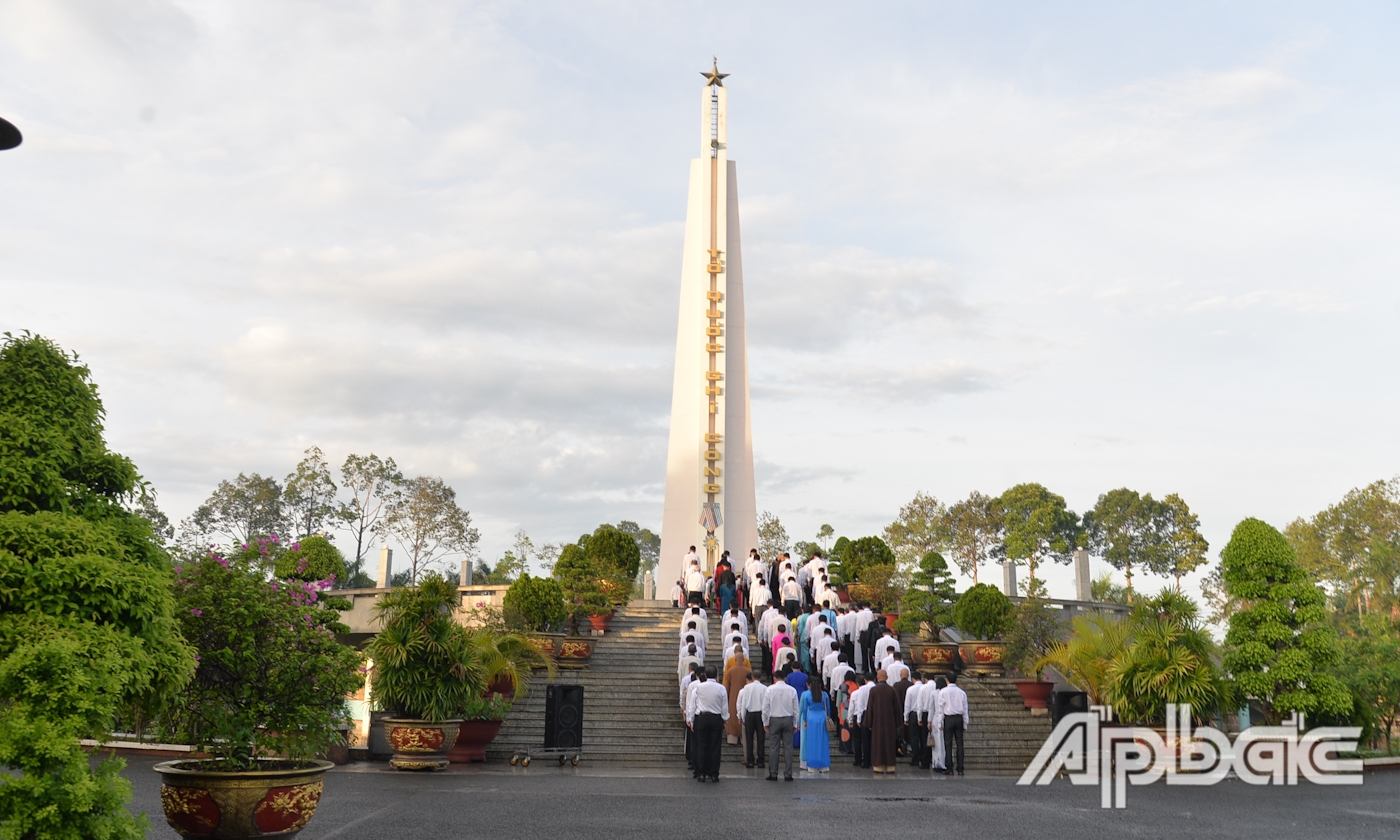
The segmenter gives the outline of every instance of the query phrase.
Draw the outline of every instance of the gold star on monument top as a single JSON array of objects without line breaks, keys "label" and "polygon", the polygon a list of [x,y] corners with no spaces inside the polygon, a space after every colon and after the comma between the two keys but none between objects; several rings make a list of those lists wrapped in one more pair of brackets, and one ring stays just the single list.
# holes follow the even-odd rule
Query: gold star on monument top
[{"label": "gold star on monument top", "polygon": [[729,74],[719,72],[717,66],[717,56],[711,71],[700,71],[702,75],[706,77],[707,85],[718,86],[723,87],[722,79],[727,77]]}]

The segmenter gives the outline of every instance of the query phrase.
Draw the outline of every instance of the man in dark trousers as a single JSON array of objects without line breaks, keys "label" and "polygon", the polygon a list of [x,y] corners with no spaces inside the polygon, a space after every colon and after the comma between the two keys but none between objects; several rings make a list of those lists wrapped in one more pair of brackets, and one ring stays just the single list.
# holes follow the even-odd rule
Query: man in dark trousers
[{"label": "man in dark trousers", "polygon": [[724,721],[729,717],[728,694],[724,687],[715,680],[717,669],[711,664],[702,672],[698,683],[690,686],[687,710],[687,723],[695,733],[697,762],[697,779],[702,782],[718,782]]},{"label": "man in dark trousers", "polygon": [[[945,750],[945,774],[955,773],[960,776],[964,774],[964,742],[963,737],[968,725],[968,706],[966,693],[957,685],[957,674],[949,674],[947,687],[940,692],[939,698],[942,704],[944,744]],[[956,744],[956,764],[954,760],[954,748]]]}]

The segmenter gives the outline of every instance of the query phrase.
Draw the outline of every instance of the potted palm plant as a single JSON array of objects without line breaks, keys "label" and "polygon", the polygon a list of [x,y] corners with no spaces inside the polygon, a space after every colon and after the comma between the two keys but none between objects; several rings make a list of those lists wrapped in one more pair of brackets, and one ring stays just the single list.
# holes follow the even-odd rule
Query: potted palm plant
[{"label": "potted palm plant", "polygon": [[485,761],[485,748],[498,735],[515,696],[522,696],[528,692],[533,669],[542,667],[552,678],[557,672],[553,657],[542,653],[531,642],[529,637],[497,627],[486,626],[473,629],[469,633],[476,660],[481,664],[487,686],[484,695],[472,698],[456,713],[462,720],[455,742],[447,755],[449,761],[456,763]]},{"label": "potted palm plant", "polygon": [[959,597],[954,606],[953,616],[956,627],[964,634],[973,637],[959,642],[959,652],[966,670],[974,674],[1000,674],[1004,671],[1005,644],[999,639],[1010,623],[1014,609],[1009,598],[998,589],[988,584],[976,584]]},{"label": "potted palm plant", "polygon": [[1140,600],[1128,617],[1129,642],[1109,664],[1104,699],[1113,705],[1116,715],[1123,722],[1163,728],[1166,721],[1167,703],[1189,704],[1197,720],[1207,719],[1216,711],[1238,705],[1232,687],[1223,678],[1217,666],[1218,652],[1215,642],[1200,621],[1195,603],[1168,587],[1156,596]]},{"label": "potted palm plant", "polygon": [[307,582],[270,576],[283,551],[275,537],[256,540],[228,558],[213,552],[176,563],[175,589],[182,634],[198,651],[196,673],[167,715],[166,725],[184,736],[206,759],[163,762],[155,767],[163,782],[161,798],[168,823],[183,836],[290,837],[301,831],[314,814],[322,792],[322,778],[332,762],[315,759],[339,741],[347,717],[344,699],[362,684],[359,654],[335,641],[336,633],[348,632],[335,609],[325,609],[321,596],[332,581]]},{"label": "potted palm plant", "polygon": [[375,709],[393,713],[383,719],[386,737],[393,752],[390,765],[401,770],[443,770],[448,764],[447,751],[455,744],[462,719],[457,714],[486,690],[486,672],[470,632],[453,618],[458,604],[457,585],[436,574],[427,574],[417,586],[397,588],[381,596],[373,608],[381,629],[365,650],[373,664],[370,700]]}]

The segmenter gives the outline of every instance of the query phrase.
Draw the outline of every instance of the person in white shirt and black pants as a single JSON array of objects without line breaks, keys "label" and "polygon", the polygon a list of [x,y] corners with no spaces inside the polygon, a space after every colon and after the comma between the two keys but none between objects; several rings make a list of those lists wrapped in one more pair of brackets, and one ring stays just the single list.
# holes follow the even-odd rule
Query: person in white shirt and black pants
[{"label": "person in white shirt and black pants", "polygon": [[784,667],[779,673],[771,686],[767,688],[763,699],[762,720],[765,731],[768,735],[769,769],[767,780],[776,781],[780,750],[786,757],[784,780],[792,782],[793,748],[794,727],[799,713],[799,704],[796,690],[786,682],[786,677],[792,673],[791,667]]},{"label": "person in white shirt and black pants", "polygon": [[[968,725],[968,708],[967,697],[964,691],[956,685],[956,674],[950,673],[947,678],[948,684],[938,695],[941,706],[945,754],[945,768],[942,772],[946,774],[955,773],[960,776],[964,774],[964,744],[963,737]],[[954,761],[954,748],[956,744],[956,765]]]},{"label": "person in white shirt and black pants", "polygon": [[709,781],[718,782],[721,759],[721,748],[724,721],[729,717],[728,694],[724,687],[715,680],[716,668],[712,665],[706,667],[699,678],[699,683],[690,685],[686,716],[688,724],[695,734],[696,743],[695,750],[697,758],[695,776],[701,782]]},{"label": "person in white shirt and black pants", "polygon": [[745,767],[750,768],[757,766],[762,767],[767,763],[763,713],[764,699],[767,687],[756,680],[751,670],[746,673],[746,685],[739,692],[736,701],[736,713],[743,723],[743,729],[745,749]]}]

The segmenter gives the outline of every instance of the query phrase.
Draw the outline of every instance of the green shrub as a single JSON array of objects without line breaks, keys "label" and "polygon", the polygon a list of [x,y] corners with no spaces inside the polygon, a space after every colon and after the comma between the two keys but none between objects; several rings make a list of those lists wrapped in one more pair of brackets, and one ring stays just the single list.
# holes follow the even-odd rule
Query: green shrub
[{"label": "green shrub", "polygon": [[988,584],[976,584],[960,596],[954,606],[953,615],[956,627],[976,639],[989,639],[998,637],[1009,627],[1015,610],[1009,598],[997,588]]},{"label": "green shrub", "polygon": [[567,617],[563,590],[558,581],[551,578],[535,578],[525,573],[511,585],[503,599],[503,604],[507,626],[519,626],[528,631],[546,632],[562,623]]},{"label": "green shrub", "polygon": [[405,717],[435,721],[452,719],[472,700],[483,695],[487,676],[467,630],[453,619],[458,605],[457,584],[431,572],[420,579],[419,585],[399,588],[383,595],[375,604],[375,613],[381,629],[365,650],[374,663],[370,697],[373,707]]},{"label": "green shrub", "polygon": [[849,543],[840,555],[840,567],[843,581],[849,583],[857,582],[868,583],[865,577],[867,569],[877,566],[895,567],[896,561],[894,553],[880,537],[871,536],[860,538]]},{"label": "green shrub", "polygon": [[920,561],[900,604],[900,616],[895,625],[897,632],[917,632],[926,626],[936,641],[940,628],[952,624],[952,606],[956,599],[955,582],[945,559],[937,551],[929,551]]},{"label": "green shrub", "polygon": [[609,525],[601,525],[589,537],[583,547],[588,558],[604,576],[618,579],[629,583],[636,577],[640,567],[641,557],[640,547],[632,536]]},{"label": "green shrub", "polygon": [[121,713],[139,707],[149,714],[159,709],[189,678],[195,659],[177,630],[169,564],[147,521],[127,509],[147,492],[130,460],[107,450],[102,433],[103,408],[86,366],[45,338],[7,335],[0,345],[0,765],[17,773],[0,773],[0,836],[22,838],[144,838],[146,821],[129,813],[130,786],[120,775],[123,761],[109,758],[92,765],[78,740],[106,737]]}]

